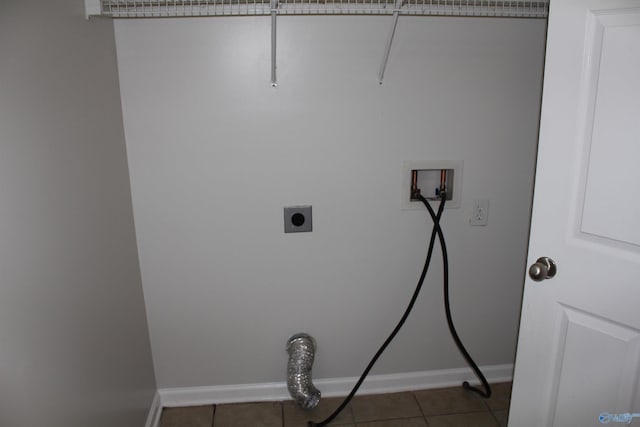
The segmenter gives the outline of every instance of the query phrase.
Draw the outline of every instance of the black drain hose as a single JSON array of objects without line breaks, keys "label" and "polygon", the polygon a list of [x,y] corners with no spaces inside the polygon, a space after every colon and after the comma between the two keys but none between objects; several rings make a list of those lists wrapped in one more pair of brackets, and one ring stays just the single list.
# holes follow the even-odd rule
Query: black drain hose
[{"label": "black drain hose", "polygon": [[449,279],[448,256],[446,245],[443,233],[439,223],[439,219],[425,198],[420,195],[417,195],[426,207],[430,215],[434,222],[434,229],[437,229],[438,236],[442,251],[443,267],[443,287],[445,311],[447,322],[452,338],[465,359],[476,375],[481,380],[484,390],[471,386],[467,380],[462,383],[463,388],[474,392],[488,399],[491,395],[491,389],[485,377],[464,346],[458,335],[452,319],[449,294]]},{"label": "black drain hose", "polygon": [[350,402],[381,355],[395,337],[406,321],[418,297],[428,271],[434,247],[435,239],[437,234],[442,250],[444,273],[444,297],[447,322],[454,341],[465,358],[475,373],[480,379],[485,389],[484,392],[472,386],[466,381],[462,383],[463,388],[473,391],[486,398],[490,397],[491,389],[486,379],[463,345],[456,331],[451,318],[449,299],[448,272],[448,257],[444,237],[439,224],[446,200],[446,193],[442,192],[437,214],[434,211],[425,198],[419,194],[414,195],[420,199],[427,209],[434,223],[429,243],[426,260],[419,280],[409,303],[399,322],[371,360],[349,394],[333,413],[321,422],[308,421],[308,427],[323,427],[332,422]]}]

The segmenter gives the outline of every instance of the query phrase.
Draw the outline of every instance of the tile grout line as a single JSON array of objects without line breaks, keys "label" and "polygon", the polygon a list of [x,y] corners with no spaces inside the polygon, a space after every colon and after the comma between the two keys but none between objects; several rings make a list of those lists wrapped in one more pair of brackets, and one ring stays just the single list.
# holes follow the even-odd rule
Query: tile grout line
[{"label": "tile grout line", "polygon": [[497,426],[500,427],[501,427],[501,423],[500,422],[497,418],[495,414],[491,409],[490,412],[494,420],[495,421]]},{"label": "tile grout line", "polygon": [[416,395],[415,391],[412,391],[411,393],[416,403],[417,404],[423,419],[424,420],[427,427],[429,427],[429,423],[420,403]]},{"label": "tile grout line", "polygon": [[281,417],[281,426],[284,427],[285,427],[285,420],[284,405],[284,401],[280,401]]},{"label": "tile grout line", "polygon": [[484,398],[484,396],[481,400],[483,404],[487,409],[490,413],[491,412],[491,408],[488,403],[488,400],[491,398]]},{"label": "tile grout line", "polygon": [[[491,397],[487,398],[483,397],[481,400],[483,404],[486,408],[489,413],[497,426],[500,427],[500,423],[496,416],[495,415],[492,408],[491,407],[488,402]],[[493,391],[494,391],[493,395],[495,398],[495,386]],[[493,387],[496,384],[492,384]]]}]

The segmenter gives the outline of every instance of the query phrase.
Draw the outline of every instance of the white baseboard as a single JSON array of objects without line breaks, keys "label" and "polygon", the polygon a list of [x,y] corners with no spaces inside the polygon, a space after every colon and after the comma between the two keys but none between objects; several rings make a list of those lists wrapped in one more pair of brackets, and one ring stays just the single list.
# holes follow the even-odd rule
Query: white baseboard
[{"label": "white baseboard", "polygon": [[162,407],[160,393],[156,392],[150,408],[146,422],[144,427],[159,427],[161,413],[162,411]]},{"label": "white baseboard", "polygon": [[[291,400],[285,382],[269,383],[175,388],[166,388],[157,390],[162,407],[191,406],[213,404],[265,401]],[[357,395],[386,393],[447,387],[459,385],[464,381],[468,381],[472,384],[478,384],[477,380],[471,369],[467,368],[402,373],[396,374],[371,375],[363,383],[359,390]],[[313,381],[315,386],[321,391],[323,397],[346,396],[351,390],[358,377],[344,377],[342,378],[318,379]],[[487,379],[491,383],[511,381],[513,374],[513,364],[479,367]]]}]

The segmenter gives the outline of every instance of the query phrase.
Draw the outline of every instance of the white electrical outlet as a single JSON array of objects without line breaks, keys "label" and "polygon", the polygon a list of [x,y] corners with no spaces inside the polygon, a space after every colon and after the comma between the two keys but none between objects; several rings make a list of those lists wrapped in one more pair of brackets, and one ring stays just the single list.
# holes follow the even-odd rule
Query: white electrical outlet
[{"label": "white electrical outlet", "polygon": [[470,224],[473,226],[486,226],[488,223],[489,203],[489,199],[474,199],[471,213]]}]

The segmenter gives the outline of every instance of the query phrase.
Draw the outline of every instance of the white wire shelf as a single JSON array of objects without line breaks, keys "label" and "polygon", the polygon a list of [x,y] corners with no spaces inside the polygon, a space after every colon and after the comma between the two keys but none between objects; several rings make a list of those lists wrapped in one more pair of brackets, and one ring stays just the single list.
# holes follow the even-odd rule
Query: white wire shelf
[{"label": "white wire shelf", "polygon": [[[532,1],[528,0],[404,0],[400,8],[396,10],[396,0],[280,0],[273,3],[278,15],[391,15],[396,12],[402,15],[495,17],[544,18],[548,16],[549,0]],[[145,18],[268,15],[274,11],[271,0],[86,0],[91,6],[92,14],[116,18]]]}]

